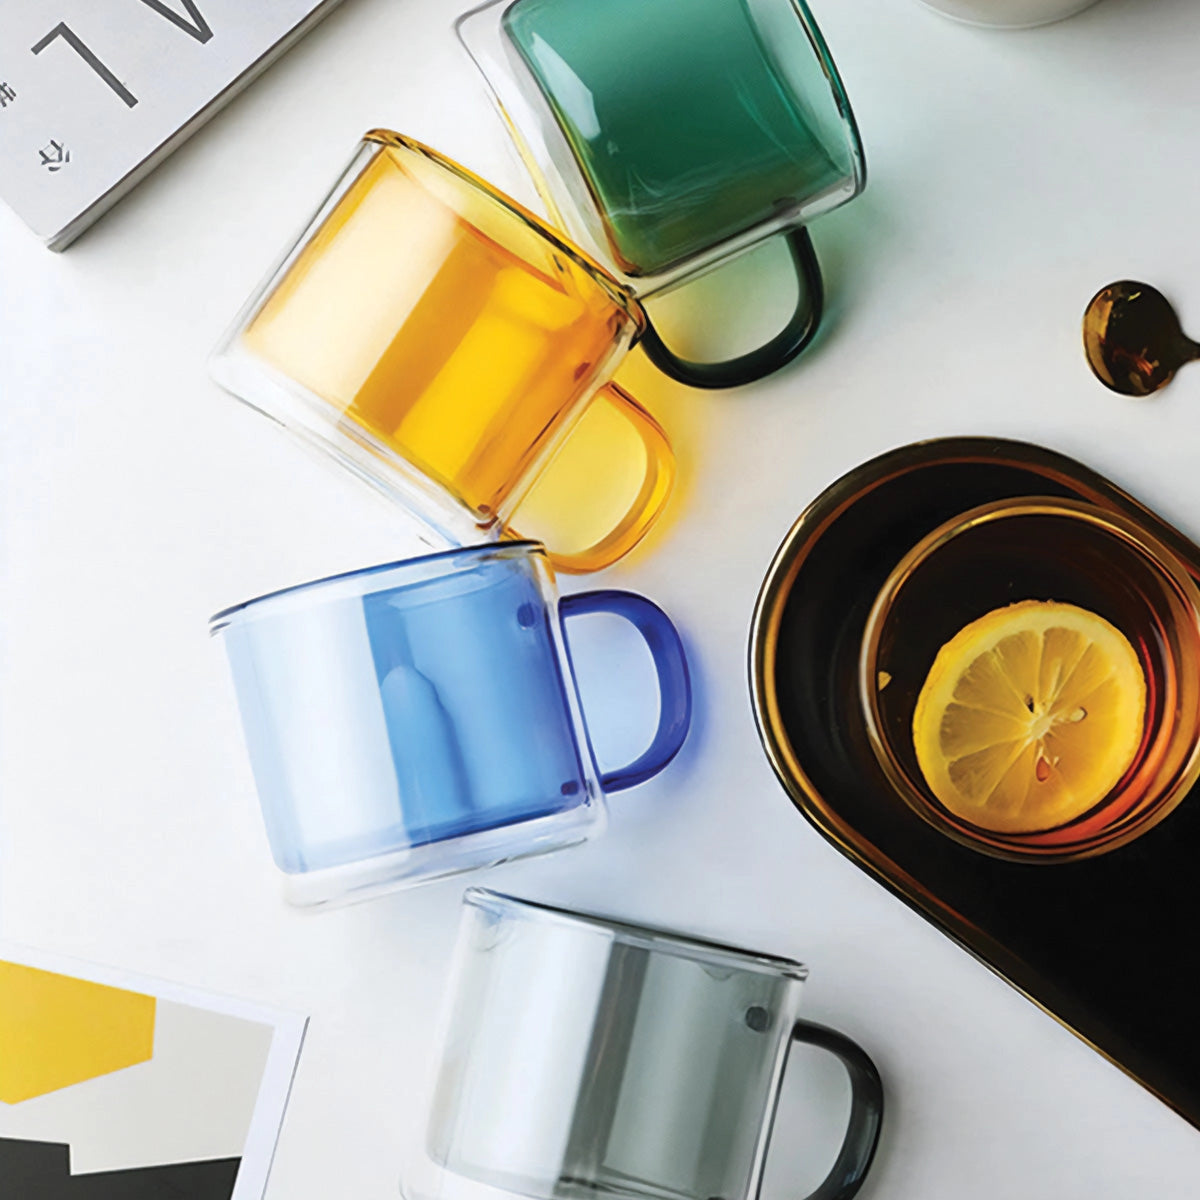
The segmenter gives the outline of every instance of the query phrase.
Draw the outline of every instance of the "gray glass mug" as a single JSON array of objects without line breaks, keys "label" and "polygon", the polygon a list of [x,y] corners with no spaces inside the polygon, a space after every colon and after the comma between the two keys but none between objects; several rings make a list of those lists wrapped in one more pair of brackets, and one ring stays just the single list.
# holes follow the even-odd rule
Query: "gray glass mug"
[{"label": "gray glass mug", "polygon": [[834,1053],[849,1073],[852,1105],[848,1128],[834,1167],[809,1200],[845,1200],[857,1191],[875,1154],[884,1102],[879,1075],[865,1051],[840,1033],[799,1019],[797,1012],[806,969],[798,963],[472,889],[465,896],[452,990],[426,1129],[406,1165],[403,1189],[409,1200],[495,1200],[514,1196],[551,1200],[604,1197],[643,1200],[750,1200],[758,1194],[789,1049],[797,1041]]}]

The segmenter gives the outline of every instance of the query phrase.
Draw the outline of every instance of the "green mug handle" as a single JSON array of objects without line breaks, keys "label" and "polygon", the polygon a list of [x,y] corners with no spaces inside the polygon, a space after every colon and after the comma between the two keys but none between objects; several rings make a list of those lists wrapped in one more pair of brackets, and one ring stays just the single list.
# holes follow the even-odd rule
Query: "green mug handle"
[{"label": "green mug handle", "polygon": [[666,375],[689,386],[705,389],[733,388],[754,382],[775,372],[800,354],[812,341],[818,330],[824,310],[824,287],[819,263],[807,229],[801,226],[786,235],[796,273],[803,284],[795,311],[785,328],[762,347],[746,354],[723,362],[705,363],[683,359],[672,352],[652,325],[648,325],[640,343],[652,363]]}]

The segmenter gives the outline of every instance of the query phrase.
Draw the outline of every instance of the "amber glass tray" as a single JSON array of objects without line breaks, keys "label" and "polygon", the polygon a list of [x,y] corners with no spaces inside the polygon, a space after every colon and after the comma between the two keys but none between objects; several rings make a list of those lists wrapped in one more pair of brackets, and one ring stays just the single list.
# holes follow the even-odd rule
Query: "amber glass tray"
[{"label": "amber glass tray", "polygon": [[1026,443],[965,437],[911,445],[867,463],[832,485],[800,517],[775,558],[759,598],[751,638],[751,687],[761,736],[772,765],[800,811],[845,854],[1058,1020],[1200,1127],[1200,1046],[1195,979],[1200,978],[1200,787],[1192,792],[1162,824],[1120,849],[1078,862],[1046,864],[1012,862],[990,857],[950,839],[917,816],[893,791],[875,761],[861,715],[857,687],[858,654],[868,610],[891,569],[916,541],[947,520],[984,502],[1027,495],[1076,497],[1129,515],[1178,555],[1194,577],[1200,578],[1200,548],[1102,476],[1061,455]]}]

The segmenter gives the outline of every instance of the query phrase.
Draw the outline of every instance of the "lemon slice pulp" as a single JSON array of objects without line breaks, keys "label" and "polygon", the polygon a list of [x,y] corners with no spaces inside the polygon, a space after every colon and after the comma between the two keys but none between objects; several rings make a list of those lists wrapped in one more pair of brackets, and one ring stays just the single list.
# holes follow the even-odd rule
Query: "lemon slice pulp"
[{"label": "lemon slice pulp", "polygon": [[1072,821],[1097,805],[1122,777],[1135,758],[1143,736],[1147,681],[1136,651],[1122,633],[1102,617],[1071,604],[1026,601],[993,611],[971,623],[941,648],[919,695],[913,719],[914,746],[919,766],[933,794],[953,814],[981,828],[1006,834],[1042,832]]}]

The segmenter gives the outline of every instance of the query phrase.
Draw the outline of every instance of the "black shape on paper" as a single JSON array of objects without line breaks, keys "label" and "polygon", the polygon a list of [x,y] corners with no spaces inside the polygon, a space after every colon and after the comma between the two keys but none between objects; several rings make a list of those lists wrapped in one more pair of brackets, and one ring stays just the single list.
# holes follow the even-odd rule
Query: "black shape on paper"
[{"label": "black shape on paper", "polygon": [[139,102],[137,98],[76,33],[65,22],[61,22],[30,49],[34,55],[39,55],[58,38],[62,39],[101,79],[129,108],[135,107]]},{"label": "black shape on paper", "polygon": [[213,36],[213,31],[197,7],[193,0],[183,0],[183,4],[189,15],[190,21],[176,13],[160,0],[142,0],[142,2],[202,44],[207,43]]},{"label": "black shape on paper", "polygon": [[63,166],[70,162],[70,153],[64,145],[55,140],[39,151],[42,166],[47,168],[52,173],[61,170]]},{"label": "black shape on paper", "polygon": [[0,1198],[10,1200],[231,1200],[241,1160],[237,1158],[160,1166],[71,1176],[68,1145],[0,1138]]}]

